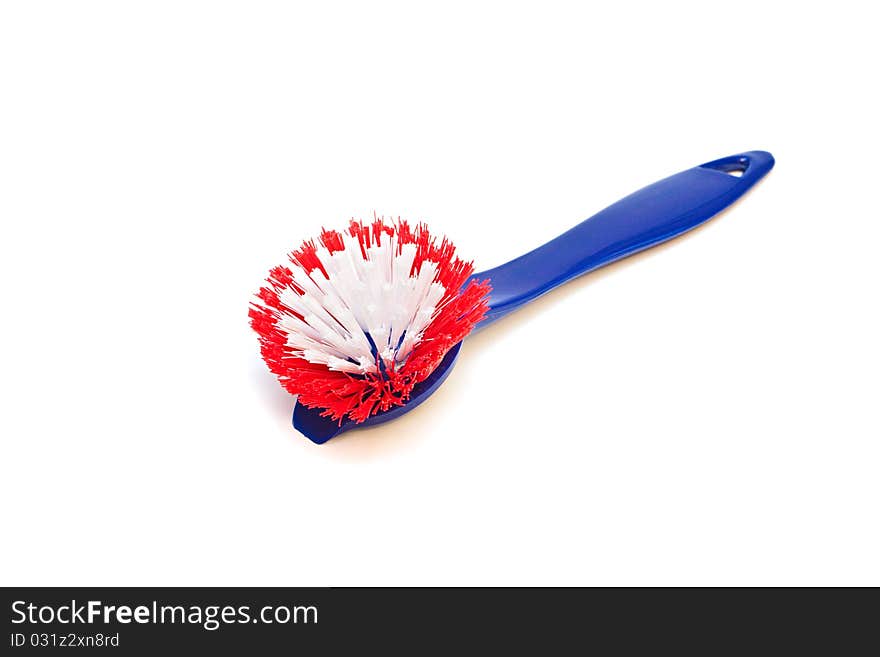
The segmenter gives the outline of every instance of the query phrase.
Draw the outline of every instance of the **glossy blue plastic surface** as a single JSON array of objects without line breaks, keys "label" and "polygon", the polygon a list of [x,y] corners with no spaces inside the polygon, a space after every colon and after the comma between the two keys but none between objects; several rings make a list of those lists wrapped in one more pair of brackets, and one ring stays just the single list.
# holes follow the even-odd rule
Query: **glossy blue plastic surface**
[{"label": "glossy blue plastic surface", "polygon": [[[773,156],[763,151],[750,151],[710,162],[674,175],[641,189],[612,205],[546,244],[501,266],[472,275],[477,280],[490,279],[492,290],[489,301],[490,309],[479,328],[497,320],[573,278],[677,236],[703,223],[738,199],[774,166]],[[297,429],[316,443],[322,443],[348,429],[370,426],[391,420],[407,412],[425,400],[446,378],[459,353],[460,343],[450,351],[432,375],[415,388],[407,404],[373,416],[361,424],[345,421],[341,424],[320,416],[320,411],[296,404],[292,422]]]}]

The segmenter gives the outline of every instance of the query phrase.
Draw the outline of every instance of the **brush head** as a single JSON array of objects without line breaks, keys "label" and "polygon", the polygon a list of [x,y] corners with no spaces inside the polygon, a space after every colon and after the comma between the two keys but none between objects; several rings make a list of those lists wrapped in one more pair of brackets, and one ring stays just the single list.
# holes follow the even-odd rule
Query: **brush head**
[{"label": "brush head", "polygon": [[415,385],[429,377],[450,349],[464,338],[483,317],[488,308],[489,281],[467,280],[473,272],[472,263],[460,260],[448,239],[433,237],[424,223],[412,227],[405,220],[387,221],[381,217],[367,224],[353,220],[345,231],[323,230],[318,239],[307,241],[289,255],[290,265],[275,267],[256,296],[249,313],[252,327],[258,334],[264,360],[286,390],[298,396],[298,402],[340,423],[346,418],[358,423],[381,411],[406,404]]}]

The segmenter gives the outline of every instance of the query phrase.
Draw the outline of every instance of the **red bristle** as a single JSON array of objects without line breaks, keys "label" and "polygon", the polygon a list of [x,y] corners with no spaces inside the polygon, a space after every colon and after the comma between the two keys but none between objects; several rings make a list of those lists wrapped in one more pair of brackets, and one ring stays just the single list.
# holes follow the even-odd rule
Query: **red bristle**
[{"label": "red bristle", "polygon": [[276,290],[281,290],[288,286],[292,283],[293,277],[291,270],[287,267],[283,266],[278,266],[270,270],[268,281],[271,283]]},{"label": "red bristle", "polygon": [[301,265],[304,270],[309,273],[316,269],[320,270],[326,278],[327,274],[320,260],[316,254],[317,247],[313,239],[304,242],[299,249],[290,254],[290,258],[293,263]]},{"label": "red bristle", "polygon": [[345,249],[341,234],[334,230],[323,230],[320,239],[321,241],[331,254]]}]

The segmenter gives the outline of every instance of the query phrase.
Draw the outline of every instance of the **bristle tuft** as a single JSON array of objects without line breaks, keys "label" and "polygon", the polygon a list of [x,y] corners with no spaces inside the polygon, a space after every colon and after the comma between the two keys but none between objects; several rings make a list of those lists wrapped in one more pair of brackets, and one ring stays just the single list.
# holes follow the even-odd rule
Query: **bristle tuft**
[{"label": "bristle tuft", "polygon": [[259,290],[249,312],[252,327],[259,335],[262,357],[285,389],[298,396],[300,404],[323,409],[322,415],[341,422],[346,417],[359,423],[376,413],[407,402],[414,386],[431,374],[453,346],[463,339],[483,317],[488,308],[489,281],[467,281],[473,272],[473,265],[456,257],[454,246],[445,237],[438,241],[423,223],[412,227],[404,220],[388,221],[378,216],[370,223],[351,220],[347,231],[323,230],[317,240],[308,240],[290,254],[290,266],[278,266],[269,271],[268,284]]}]

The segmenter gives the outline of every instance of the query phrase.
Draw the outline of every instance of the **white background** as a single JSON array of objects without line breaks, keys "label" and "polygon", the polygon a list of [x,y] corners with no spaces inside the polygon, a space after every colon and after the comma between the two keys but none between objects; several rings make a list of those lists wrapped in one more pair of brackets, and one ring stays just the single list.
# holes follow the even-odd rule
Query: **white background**
[{"label": "white background", "polygon": [[[431,3],[5,3],[0,11],[0,143],[2,450],[0,461],[1,584],[182,585],[550,584],[557,585],[880,585],[878,369],[878,175],[877,26],[870,3],[769,3],[741,1],[730,3]],[[637,188],[698,163],[749,149],[768,149],[778,158],[775,170],[733,209],[683,238],[569,284],[468,341],[452,377],[430,401],[401,420],[315,446],[292,429],[292,401],[266,370],[247,322],[248,302],[268,270],[305,237],[374,212],[427,221],[484,270],[527,251]]]}]

